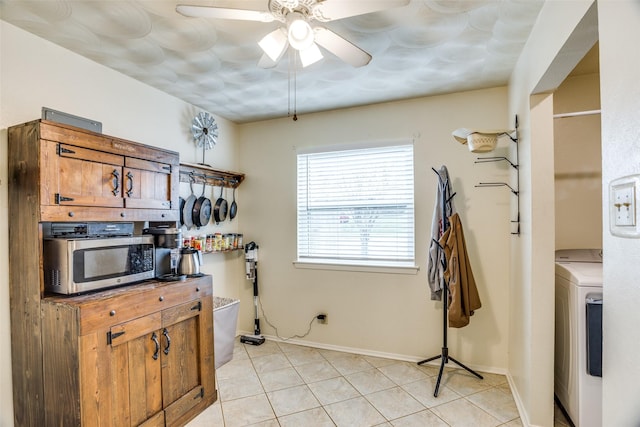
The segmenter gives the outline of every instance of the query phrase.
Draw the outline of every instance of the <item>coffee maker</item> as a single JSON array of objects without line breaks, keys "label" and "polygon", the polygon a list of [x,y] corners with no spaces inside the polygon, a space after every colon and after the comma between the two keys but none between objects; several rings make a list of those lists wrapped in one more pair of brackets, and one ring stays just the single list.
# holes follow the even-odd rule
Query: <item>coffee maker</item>
[{"label": "coffee maker", "polygon": [[182,234],[181,230],[175,227],[175,223],[171,223],[167,224],[163,223],[153,223],[147,228],[143,230],[143,234],[149,234],[154,236],[155,256],[155,275],[156,279],[166,281],[180,281],[185,280],[186,276],[178,273],[178,265],[180,260],[182,243]]}]

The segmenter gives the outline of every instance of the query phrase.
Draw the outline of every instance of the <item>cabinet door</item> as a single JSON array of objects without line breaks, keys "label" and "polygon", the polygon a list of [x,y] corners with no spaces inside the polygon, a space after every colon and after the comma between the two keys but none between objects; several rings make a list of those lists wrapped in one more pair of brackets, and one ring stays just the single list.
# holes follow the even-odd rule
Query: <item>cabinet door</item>
[{"label": "cabinet door", "polygon": [[136,426],[150,419],[156,422],[163,419],[161,363],[162,346],[160,332],[161,314],[158,312],[112,327],[110,331],[111,351],[111,396],[113,404],[113,426]]},{"label": "cabinet door", "polygon": [[123,180],[124,189],[122,194],[125,199],[125,207],[129,208],[162,209],[171,209],[172,191],[172,167],[168,164],[126,157]]},{"label": "cabinet door", "polygon": [[167,426],[179,424],[178,420],[197,405],[204,401],[205,393],[213,393],[212,385],[206,383],[202,372],[205,364],[214,362],[202,357],[205,345],[212,345],[204,338],[203,330],[207,329],[204,324],[203,305],[200,299],[162,311],[162,318],[163,351],[162,360],[163,398]]},{"label": "cabinet door", "polygon": [[[76,206],[123,207],[122,192],[122,169],[125,157],[59,143],[51,146],[56,151],[54,159],[57,160],[57,168],[50,168],[53,176],[43,177],[49,181],[48,188],[49,193],[44,200],[48,200],[50,204]],[[51,181],[58,184],[51,185]]]}]

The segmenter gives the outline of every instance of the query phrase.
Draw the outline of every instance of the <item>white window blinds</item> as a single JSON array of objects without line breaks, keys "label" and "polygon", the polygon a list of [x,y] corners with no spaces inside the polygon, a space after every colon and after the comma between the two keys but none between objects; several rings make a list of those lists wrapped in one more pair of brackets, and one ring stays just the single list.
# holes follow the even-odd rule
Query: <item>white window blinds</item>
[{"label": "white window blinds", "polygon": [[414,260],[414,190],[413,145],[405,144],[302,154],[298,154],[297,171],[297,195],[298,261],[389,266],[401,266],[412,265]]}]

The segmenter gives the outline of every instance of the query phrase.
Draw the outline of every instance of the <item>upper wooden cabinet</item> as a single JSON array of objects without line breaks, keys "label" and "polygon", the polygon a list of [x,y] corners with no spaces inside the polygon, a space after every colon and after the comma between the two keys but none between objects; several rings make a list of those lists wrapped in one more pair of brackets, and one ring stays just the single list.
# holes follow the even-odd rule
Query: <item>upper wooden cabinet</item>
[{"label": "upper wooden cabinet", "polygon": [[33,192],[37,194],[40,207],[40,221],[76,221],[80,220],[103,221],[146,221],[151,220],[172,221],[178,219],[179,157],[178,153],[96,133],[67,125],[41,120],[31,122],[9,128],[10,163],[23,165],[14,171],[19,175],[12,178],[27,193]]},{"label": "upper wooden cabinet", "polygon": [[125,167],[123,170],[123,194],[126,208],[136,208],[171,209],[171,188],[172,170],[178,169],[169,164],[133,158],[125,158]]}]

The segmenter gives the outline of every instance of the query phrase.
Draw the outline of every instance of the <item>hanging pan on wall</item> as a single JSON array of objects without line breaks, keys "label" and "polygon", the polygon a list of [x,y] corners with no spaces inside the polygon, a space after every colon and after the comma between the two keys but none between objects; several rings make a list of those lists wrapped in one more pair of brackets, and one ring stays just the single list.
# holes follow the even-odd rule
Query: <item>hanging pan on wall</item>
[{"label": "hanging pan on wall", "polygon": [[224,180],[222,180],[220,195],[215,204],[213,211],[213,217],[216,224],[222,222],[226,219],[227,215],[228,206],[227,205],[227,201],[223,198]]},{"label": "hanging pan on wall", "polygon": [[204,226],[208,223],[211,216],[211,203],[210,199],[204,196],[205,191],[206,187],[206,183],[203,182],[203,187],[201,196],[197,199],[193,207],[192,214],[193,218],[193,222],[197,228]]},{"label": "hanging pan on wall", "polygon": [[234,185],[233,190],[233,200],[230,206],[229,211],[229,219],[230,221],[234,219],[237,214],[237,204],[235,198],[235,193],[236,189],[237,181],[234,181],[233,184]]},{"label": "hanging pan on wall", "polygon": [[184,225],[184,216],[183,212],[185,201],[185,199],[180,196],[179,199],[179,218],[177,226],[180,228]]},{"label": "hanging pan on wall", "polygon": [[183,212],[183,218],[184,224],[189,231],[194,225],[193,222],[193,208],[197,199],[193,190],[193,184],[194,180],[192,175],[191,177],[190,182],[190,187],[191,193],[189,197],[185,201],[182,212]]}]

